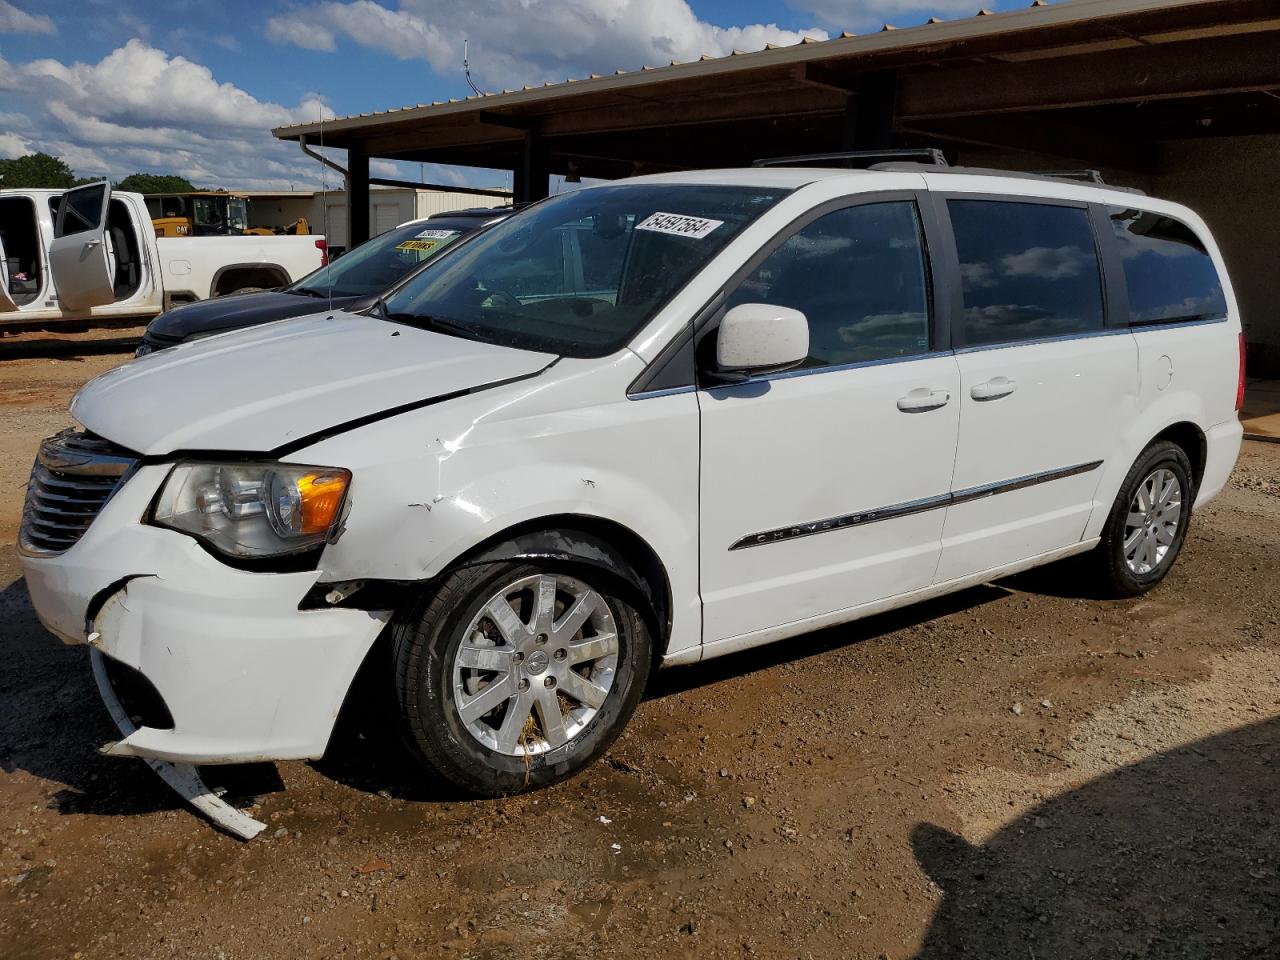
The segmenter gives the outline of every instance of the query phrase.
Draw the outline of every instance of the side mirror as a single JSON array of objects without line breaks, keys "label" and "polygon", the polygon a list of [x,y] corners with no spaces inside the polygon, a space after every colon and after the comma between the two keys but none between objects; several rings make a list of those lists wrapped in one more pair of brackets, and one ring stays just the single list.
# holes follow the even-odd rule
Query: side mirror
[{"label": "side mirror", "polygon": [[758,303],[746,303],[733,307],[722,318],[717,335],[716,364],[718,371],[741,377],[784,370],[798,365],[807,358],[809,349],[809,325],[804,313],[791,308]]}]

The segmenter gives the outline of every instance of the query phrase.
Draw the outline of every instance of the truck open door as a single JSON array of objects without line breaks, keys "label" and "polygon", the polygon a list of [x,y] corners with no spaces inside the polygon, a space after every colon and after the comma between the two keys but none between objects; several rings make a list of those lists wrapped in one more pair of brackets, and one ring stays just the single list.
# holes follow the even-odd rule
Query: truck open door
[{"label": "truck open door", "polygon": [[0,237],[0,313],[12,312],[17,310],[17,306],[11,295],[9,287],[9,279],[6,256],[4,250],[3,241]]},{"label": "truck open door", "polygon": [[49,264],[61,305],[65,309],[80,310],[111,303],[114,298],[113,270],[105,234],[110,192],[110,183],[100,182],[68,190],[60,199],[55,222],[54,239],[49,248]]}]

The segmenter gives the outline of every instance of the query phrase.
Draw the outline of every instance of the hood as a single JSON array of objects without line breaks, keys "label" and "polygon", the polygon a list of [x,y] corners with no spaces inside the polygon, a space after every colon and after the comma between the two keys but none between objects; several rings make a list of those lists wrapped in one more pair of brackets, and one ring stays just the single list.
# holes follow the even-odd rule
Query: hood
[{"label": "hood", "polygon": [[[306,315],[331,309],[327,300],[281,291],[263,291],[209,299],[177,307],[159,316],[149,324],[144,337],[157,347],[273,321]],[[348,308],[354,297],[333,299],[333,309]]]},{"label": "hood", "polygon": [[329,428],[449,394],[536,373],[551,363],[555,356],[468,340],[338,311],[236,332],[163,350],[122,365],[91,381],[73,399],[70,412],[87,430],[143,455],[160,455],[189,449],[265,453]]}]

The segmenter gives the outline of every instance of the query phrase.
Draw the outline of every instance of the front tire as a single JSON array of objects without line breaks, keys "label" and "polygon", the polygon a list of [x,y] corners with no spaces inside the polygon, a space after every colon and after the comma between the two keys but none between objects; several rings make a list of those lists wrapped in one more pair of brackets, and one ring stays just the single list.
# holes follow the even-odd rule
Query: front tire
[{"label": "front tire", "polygon": [[1194,482],[1190,462],[1184,450],[1173,442],[1159,441],[1145,449],[1125,478],[1107,521],[1098,550],[1104,585],[1110,594],[1121,597],[1137,596],[1150,590],[1164,579],[1179,554],[1185,540],[1194,498]]},{"label": "front tire", "polygon": [[541,564],[505,562],[458,569],[396,626],[394,648],[400,704],[410,749],[434,772],[471,794],[490,796],[508,795],[566,779],[601,755],[621,733],[642,695],[652,659],[652,642],[643,620],[629,603],[612,593],[595,572]]}]

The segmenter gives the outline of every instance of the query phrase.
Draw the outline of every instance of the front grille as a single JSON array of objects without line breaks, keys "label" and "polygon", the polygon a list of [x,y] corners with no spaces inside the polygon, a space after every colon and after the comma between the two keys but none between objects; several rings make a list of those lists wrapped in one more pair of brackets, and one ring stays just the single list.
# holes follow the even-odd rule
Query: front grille
[{"label": "front grille", "polygon": [[27,488],[20,539],[22,548],[31,553],[50,555],[62,553],[76,543],[137,463],[134,455],[102,439],[82,431],[66,430],[42,442]]}]

